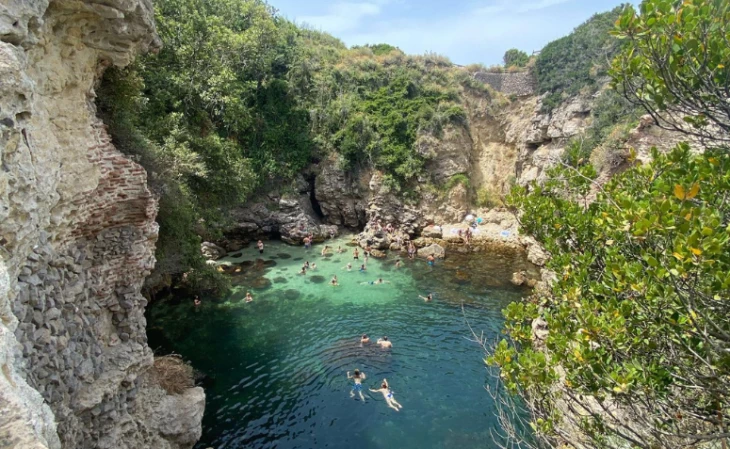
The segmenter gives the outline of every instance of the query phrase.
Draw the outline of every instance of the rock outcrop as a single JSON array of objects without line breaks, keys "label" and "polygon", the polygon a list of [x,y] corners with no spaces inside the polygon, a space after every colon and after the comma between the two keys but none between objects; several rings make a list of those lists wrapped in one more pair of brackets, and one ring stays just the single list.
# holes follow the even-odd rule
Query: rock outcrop
[{"label": "rock outcrop", "polygon": [[203,403],[201,389],[191,394],[196,401],[174,398],[199,411],[196,422],[186,421],[185,435],[177,435],[176,427],[168,422],[164,433],[142,403],[146,397],[169,397],[158,386],[140,381],[154,360],[145,334],[144,299],[139,292],[144,279],[154,265],[154,246],[157,236],[156,203],[146,185],[146,171],[114,149],[104,125],[95,117],[94,86],[106,66],[128,64],[137,53],[157,49],[160,44],[155,32],[150,0],[32,0],[3,2],[0,13],[0,446],[14,448],[173,448],[192,447],[191,432],[199,435]]}]

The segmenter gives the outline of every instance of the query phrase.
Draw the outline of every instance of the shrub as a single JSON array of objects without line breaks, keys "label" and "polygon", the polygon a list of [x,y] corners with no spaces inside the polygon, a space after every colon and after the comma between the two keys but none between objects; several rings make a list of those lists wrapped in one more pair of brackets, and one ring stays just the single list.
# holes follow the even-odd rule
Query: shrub
[{"label": "shrub", "polygon": [[191,388],[195,387],[194,371],[192,366],[183,361],[181,357],[177,355],[169,355],[154,358],[153,366],[151,371],[154,381],[168,393],[174,395],[181,394]]}]

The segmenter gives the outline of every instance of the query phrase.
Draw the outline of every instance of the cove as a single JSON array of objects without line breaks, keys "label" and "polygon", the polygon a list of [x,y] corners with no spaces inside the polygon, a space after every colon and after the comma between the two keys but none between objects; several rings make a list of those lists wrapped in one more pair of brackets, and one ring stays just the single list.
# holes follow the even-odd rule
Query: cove
[{"label": "cove", "polygon": [[[369,449],[488,448],[494,446],[490,432],[497,426],[492,399],[483,387],[493,381],[484,364],[482,348],[472,341],[467,323],[493,341],[498,338],[503,321],[501,310],[509,303],[525,295],[526,291],[508,283],[512,272],[530,267],[518,256],[490,254],[469,256],[452,254],[431,269],[423,260],[409,261],[395,269],[396,253],[381,260],[370,258],[365,273],[356,271],[364,256],[354,261],[348,240],[342,239],[326,243],[347,252],[321,257],[322,244],[308,250],[268,241],[263,256],[252,245],[219,261],[233,277],[235,288],[226,298],[203,297],[201,307],[193,307],[192,299],[174,295],[152,304],[147,311],[149,344],[159,354],[174,352],[181,355],[207,377],[205,384],[207,399],[202,438],[195,448],[340,448]],[[345,373],[358,368],[366,373],[365,402],[349,397],[352,386]],[[385,377],[403,408],[399,413],[387,407],[380,393],[369,393],[368,388],[376,389]],[[390,351],[372,345],[362,347],[358,339],[365,332],[374,340],[387,334],[394,346]],[[318,266],[306,275],[297,274],[306,260]],[[418,296],[433,292],[435,301],[427,304]],[[242,300],[248,290],[255,296],[251,304]],[[341,286],[328,285],[333,275],[337,275]],[[366,284],[379,278],[389,282],[381,285]],[[352,272],[344,269],[348,262],[354,263]]]}]

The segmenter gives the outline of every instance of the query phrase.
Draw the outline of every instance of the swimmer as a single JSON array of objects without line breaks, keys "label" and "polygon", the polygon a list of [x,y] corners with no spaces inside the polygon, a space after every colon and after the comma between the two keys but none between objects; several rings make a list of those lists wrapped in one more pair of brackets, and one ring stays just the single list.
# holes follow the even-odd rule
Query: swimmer
[{"label": "swimmer", "polygon": [[317,269],[316,268],[316,263],[312,263],[311,268],[313,270]]},{"label": "swimmer", "polygon": [[326,255],[329,248],[329,246],[327,245],[325,245],[321,252],[321,256],[325,256]]},{"label": "swimmer", "polygon": [[307,260],[304,265],[304,268],[305,266],[308,270],[310,267],[310,262]]},{"label": "swimmer", "polygon": [[199,296],[196,295],[194,299],[194,306],[197,307],[201,305],[201,299],[200,301]]},{"label": "swimmer", "polygon": [[392,342],[390,341],[389,340],[387,336],[385,336],[380,339],[377,340],[376,344],[378,344],[382,349],[392,348]]},{"label": "swimmer", "polygon": [[401,259],[397,259],[395,263],[395,267],[396,269],[401,267],[402,265]]},{"label": "swimmer", "polygon": [[358,260],[359,258],[359,251],[356,247],[353,252],[353,259]]},{"label": "swimmer", "polygon": [[336,274],[332,279],[331,281],[331,285],[336,286],[340,285],[338,284],[338,280]]},{"label": "swimmer", "polygon": [[300,272],[298,273],[301,275],[306,275],[306,267],[303,266]]},{"label": "swimmer", "polygon": [[367,269],[365,264],[362,264],[359,270],[361,272],[365,272]]},{"label": "swimmer", "polygon": [[245,299],[245,302],[248,303],[252,302],[253,300],[253,298],[250,292],[247,292]]},{"label": "swimmer", "polygon": [[264,252],[264,245],[262,241],[263,240],[258,240],[257,246],[260,254],[263,254]]},{"label": "swimmer", "polygon": [[347,375],[347,380],[352,379],[354,383],[353,387],[350,393],[350,397],[355,397],[355,393],[357,392],[364,403],[365,398],[362,392],[362,381],[366,379],[366,376],[364,372],[361,372],[357,369],[355,369],[352,376],[348,370]]},{"label": "swimmer", "polygon": [[338,254],[340,254],[344,252],[344,251],[341,246],[338,246],[337,251]]},{"label": "swimmer", "polygon": [[435,258],[433,253],[429,255],[427,259],[428,263],[429,266],[433,267],[435,262]]},{"label": "swimmer", "polygon": [[365,344],[371,343],[370,342],[370,340],[367,334],[363,334],[361,337],[361,346]]},{"label": "swimmer", "polygon": [[375,390],[373,389],[368,389],[372,392],[381,392],[383,395],[386,402],[389,407],[397,411],[401,411],[402,405],[397,402],[394,398],[393,393],[388,384],[387,379],[383,379],[380,389]]},{"label": "swimmer", "polygon": [[364,257],[364,261],[366,265],[367,263],[369,258],[369,254],[367,253],[365,253]]},{"label": "swimmer", "polygon": [[345,268],[347,271],[351,271],[352,269],[352,264],[350,263],[348,263]]},{"label": "swimmer", "polygon": [[432,293],[429,293],[426,297],[418,295],[420,296],[418,297],[422,299],[426,302],[428,302],[432,301],[433,298]]}]

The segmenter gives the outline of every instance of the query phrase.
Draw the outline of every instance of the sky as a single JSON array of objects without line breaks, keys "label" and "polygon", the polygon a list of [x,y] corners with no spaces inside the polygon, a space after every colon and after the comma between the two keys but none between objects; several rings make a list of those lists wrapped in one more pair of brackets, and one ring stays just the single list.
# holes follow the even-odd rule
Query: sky
[{"label": "sky", "polygon": [[500,64],[505,51],[511,48],[518,48],[530,54],[551,41],[563,36],[596,13],[609,10],[629,0],[361,0],[269,0],[270,4],[279,10],[281,15],[300,24],[306,23],[316,29],[328,32],[350,46],[363,44],[386,43],[399,47],[408,54],[438,53],[448,57],[456,64],[481,63],[487,65]]}]

